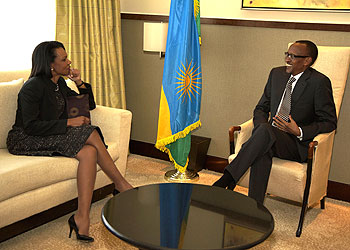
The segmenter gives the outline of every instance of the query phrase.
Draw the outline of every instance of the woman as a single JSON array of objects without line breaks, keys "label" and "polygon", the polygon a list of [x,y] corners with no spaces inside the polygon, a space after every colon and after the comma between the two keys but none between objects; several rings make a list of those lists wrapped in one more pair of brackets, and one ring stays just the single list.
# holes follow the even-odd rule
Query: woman
[{"label": "woman", "polygon": [[67,54],[62,43],[54,41],[40,43],[35,49],[32,56],[32,69],[29,79],[23,86],[18,95],[18,105],[15,123],[7,138],[7,144],[9,152],[16,155],[40,155],[44,156],[60,155],[68,157],[74,157],[79,161],[77,173],[78,201],[78,209],[75,215],[72,215],[68,221],[70,229],[69,238],[74,229],[78,240],[89,242],[95,241],[89,234],[89,213],[96,175],[96,164],[98,163],[101,168],[115,184],[114,194],[133,188],[119,172],[107,150],[98,127],[90,125],[90,119],[83,116],[69,118],[66,109],[67,96],[78,95],[68,87],[62,76],[66,76],[73,81],[79,89],[80,94],[88,94],[90,110],[96,108],[90,84],[82,82],[79,70],[70,68],[71,61],[67,58]]}]

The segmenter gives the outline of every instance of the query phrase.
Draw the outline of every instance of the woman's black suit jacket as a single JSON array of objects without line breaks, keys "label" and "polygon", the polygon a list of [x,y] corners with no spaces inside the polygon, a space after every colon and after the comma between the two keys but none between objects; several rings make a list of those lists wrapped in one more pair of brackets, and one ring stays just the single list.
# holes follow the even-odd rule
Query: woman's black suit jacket
[{"label": "woman's black suit jacket", "polygon": [[[65,134],[67,127],[67,119],[68,117],[66,109],[60,116],[58,113],[55,91],[57,86],[50,79],[43,76],[31,77],[27,82],[25,82],[18,95],[18,107],[16,113],[16,118],[14,126],[24,128],[25,133],[29,135],[38,135],[42,136],[60,134]],[[67,103],[67,96],[78,95],[75,91],[71,90],[66,84],[65,80],[61,77],[58,81],[59,89]],[[85,83],[86,88],[79,88],[80,94],[89,94],[89,102],[90,110],[94,109],[96,106],[90,84]]]}]

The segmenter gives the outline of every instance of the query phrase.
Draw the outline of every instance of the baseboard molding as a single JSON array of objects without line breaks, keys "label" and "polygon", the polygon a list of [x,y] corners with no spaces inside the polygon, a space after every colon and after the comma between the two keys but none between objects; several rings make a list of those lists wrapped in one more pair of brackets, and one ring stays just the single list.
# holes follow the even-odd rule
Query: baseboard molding
[{"label": "baseboard molding", "polygon": [[[134,140],[130,140],[129,148],[131,153],[149,157],[162,160],[169,161],[169,158],[167,154],[155,148],[154,144]],[[214,171],[223,173],[224,169],[227,165],[228,164],[227,159],[225,159],[213,156],[207,155],[205,164],[204,169],[206,169]]]},{"label": "baseboard molding", "polygon": [[[134,140],[130,140],[130,151],[131,153],[149,157],[169,161],[169,158],[167,154],[156,149],[152,143],[148,143]],[[350,185],[348,184],[340,183],[332,181],[328,181],[327,196],[329,198],[350,202]],[[223,173],[224,169],[228,163],[227,159],[208,155],[207,156],[204,168],[210,170],[218,172]]]},{"label": "baseboard molding", "polygon": [[330,198],[350,202],[350,185],[348,184],[341,183],[328,180],[327,197]]},{"label": "baseboard molding", "polygon": [[[77,198],[69,201],[47,210],[12,224],[4,227],[0,229],[0,242],[2,242],[18,235],[42,225],[56,219],[72,212],[76,210],[78,202]],[[114,184],[110,184],[94,191],[93,195],[92,202],[95,202],[104,198],[108,195],[111,194],[114,188]],[[67,228],[67,234],[68,232],[68,226]]]},{"label": "baseboard molding", "polygon": [[154,144],[138,141],[134,140],[130,140],[129,147],[130,153],[139,155],[167,161],[169,161],[169,158],[167,154],[157,149],[156,149]]}]

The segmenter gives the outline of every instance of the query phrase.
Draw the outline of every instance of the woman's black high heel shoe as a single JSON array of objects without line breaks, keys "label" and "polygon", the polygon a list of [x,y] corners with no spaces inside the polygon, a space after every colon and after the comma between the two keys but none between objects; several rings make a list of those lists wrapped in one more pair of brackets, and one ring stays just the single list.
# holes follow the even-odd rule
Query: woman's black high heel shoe
[{"label": "woman's black high heel shoe", "polygon": [[84,235],[80,235],[79,232],[79,230],[75,222],[74,218],[74,214],[69,218],[68,222],[70,229],[69,238],[71,238],[71,235],[73,230],[75,231],[77,240],[79,240],[85,242],[93,242],[94,240],[94,238]]}]

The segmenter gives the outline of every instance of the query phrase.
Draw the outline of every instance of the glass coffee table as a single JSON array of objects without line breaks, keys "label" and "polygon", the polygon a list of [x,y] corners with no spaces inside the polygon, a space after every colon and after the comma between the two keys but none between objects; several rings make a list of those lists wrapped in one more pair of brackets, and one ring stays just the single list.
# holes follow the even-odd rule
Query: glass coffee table
[{"label": "glass coffee table", "polygon": [[244,195],[233,191],[211,186],[183,183],[163,183],[138,187],[119,194],[110,199],[105,205],[102,211],[102,220],[107,229],[119,238],[141,249],[186,249],[191,250],[228,249],[244,249],[252,247],[264,241],[272,232],[274,228],[274,221],[272,215],[263,205]]}]

